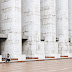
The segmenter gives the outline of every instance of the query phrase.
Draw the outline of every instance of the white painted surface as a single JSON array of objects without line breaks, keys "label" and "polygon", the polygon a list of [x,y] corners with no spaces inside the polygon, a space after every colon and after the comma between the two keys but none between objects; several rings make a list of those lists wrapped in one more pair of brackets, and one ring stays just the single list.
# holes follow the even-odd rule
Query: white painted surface
[{"label": "white painted surface", "polygon": [[56,0],[41,0],[41,36],[45,38],[45,56],[53,56],[53,54],[56,54],[55,47],[56,49]]},{"label": "white painted surface", "polygon": [[2,55],[0,55],[0,62],[2,62]]},{"label": "white painted surface", "polygon": [[40,47],[40,0],[22,0],[22,33],[24,38],[24,36],[29,38],[28,39],[28,40],[23,43],[23,54],[26,54],[27,57],[39,57],[37,56],[38,54],[38,50]]},{"label": "white painted surface", "polygon": [[26,55],[19,55],[18,57],[18,61],[25,61],[26,59]]},{"label": "white painted surface", "polygon": [[45,59],[45,55],[44,44],[46,42],[40,42],[40,49],[37,51],[39,51],[38,58],[41,59]]},{"label": "white painted surface", "polygon": [[[72,56],[72,25],[72,0],[4,0],[0,0],[0,30],[1,36],[8,35],[8,36],[7,40],[2,42],[1,45],[2,52],[2,56],[5,58],[7,53],[10,53],[12,59],[13,58],[18,58],[18,56],[22,54],[22,53],[26,55],[26,57],[39,57],[37,58],[42,59],[46,57],[44,56],[51,56],[60,57],[60,55],[65,55]],[[27,41],[23,42],[23,45],[22,44],[22,38],[25,39],[27,39]],[[40,42],[41,38],[45,39],[45,42]],[[59,37],[59,40],[56,44],[56,35],[58,39]],[[68,43],[69,38],[71,39],[71,43]],[[21,13],[21,8],[22,10],[22,16]],[[57,22],[57,26],[56,28],[56,24]],[[21,26],[21,24],[22,25],[22,29]],[[23,50],[22,47],[22,45],[23,46]],[[20,2],[22,1],[22,3]],[[22,5],[22,9],[21,7]],[[69,13],[69,17],[68,15]],[[40,19],[41,17],[41,21]],[[22,20],[22,24],[21,23]],[[5,35],[2,35],[3,34]]]},{"label": "white painted surface", "polygon": [[68,4],[69,16],[69,38],[72,38],[72,0],[69,0],[69,4],[68,2],[69,6]]},{"label": "white painted surface", "polygon": [[57,12],[57,36],[59,39],[59,44],[58,42],[59,49],[58,51],[60,52],[58,53],[64,56],[68,54],[67,53],[69,52],[68,48],[69,50],[69,43],[68,45],[69,35],[69,30],[68,17],[68,0],[58,0],[56,1],[57,5],[56,4]]},{"label": "white painted surface", "polygon": [[68,55],[72,57],[72,0],[69,0],[69,4],[68,2],[69,6],[68,4],[69,16],[69,36],[70,40],[69,47],[69,52],[70,54]]},{"label": "white painted surface", "polygon": [[2,42],[1,47],[2,52],[2,56],[5,57],[8,52],[11,56],[11,58],[18,58],[18,55],[22,54],[22,43],[21,28],[21,0],[10,0],[4,1],[6,0],[1,0],[1,33],[8,34],[8,39],[4,42]]}]

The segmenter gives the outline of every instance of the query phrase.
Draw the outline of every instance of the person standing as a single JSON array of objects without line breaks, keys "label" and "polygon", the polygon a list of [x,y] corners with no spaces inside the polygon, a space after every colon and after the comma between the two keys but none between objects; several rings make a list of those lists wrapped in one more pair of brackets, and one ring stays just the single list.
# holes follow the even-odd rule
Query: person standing
[{"label": "person standing", "polygon": [[11,58],[9,53],[7,54],[6,63],[11,61]]}]

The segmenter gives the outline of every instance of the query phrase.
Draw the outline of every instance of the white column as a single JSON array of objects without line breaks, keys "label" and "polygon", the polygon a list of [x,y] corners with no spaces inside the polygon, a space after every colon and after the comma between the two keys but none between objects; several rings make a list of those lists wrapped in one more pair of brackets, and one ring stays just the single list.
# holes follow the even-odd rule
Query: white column
[{"label": "white column", "polygon": [[1,31],[1,0],[0,1],[0,33]]},{"label": "white column", "polygon": [[69,48],[70,48],[69,52],[72,57],[72,0],[69,0],[68,3],[69,3],[68,7],[69,5],[68,9],[69,7],[68,11],[69,9],[69,32],[70,44]]},{"label": "white column", "polygon": [[72,38],[72,0],[69,0],[69,37]]},{"label": "white column", "polygon": [[45,38],[45,53],[46,57],[50,56],[54,56],[54,58],[56,53],[57,55],[58,51],[58,50],[56,46],[56,0],[41,0],[41,27],[42,27],[41,31],[42,35],[41,36]]},{"label": "white column", "polygon": [[5,58],[7,53],[9,53],[11,56],[11,58],[18,58],[18,56],[22,54],[22,43],[21,28],[21,0],[10,0],[4,1],[6,0],[1,0],[1,33],[8,34],[8,39],[4,42],[2,44],[1,49],[2,47],[2,52],[3,58]]},{"label": "white column", "polygon": [[[0,1],[0,34],[1,32],[1,0]],[[0,44],[0,56],[1,54],[1,42]]]},{"label": "white column", "polygon": [[23,54],[26,54],[27,57],[38,57],[38,51],[40,47],[40,0],[22,0],[22,24],[23,30],[22,28],[23,32],[23,38],[28,38],[28,40],[23,43]]},{"label": "white column", "polygon": [[69,30],[68,17],[68,0],[57,0],[57,7],[56,5],[57,11],[57,37],[59,37],[59,41],[58,45],[59,43],[58,47],[59,45],[59,50],[58,51],[61,56],[68,56],[68,50],[69,52],[68,47],[69,49],[68,45],[69,46],[68,42],[69,36]]}]

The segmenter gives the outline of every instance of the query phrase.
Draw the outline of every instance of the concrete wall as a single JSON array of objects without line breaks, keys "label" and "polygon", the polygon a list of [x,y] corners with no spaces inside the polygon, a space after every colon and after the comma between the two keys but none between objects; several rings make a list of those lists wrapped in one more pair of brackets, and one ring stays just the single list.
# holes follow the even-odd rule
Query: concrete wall
[{"label": "concrete wall", "polygon": [[8,34],[8,39],[6,41],[1,43],[2,54],[3,58],[5,58],[7,53],[9,53],[11,56],[11,58],[18,58],[18,55],[22,54],[22,43],[21,28],[21,0],[8,0],[4,1],[6,0],[1,0],[1,33]]},{"label": "concrete wall", "polygon": [[22,31],[23,29],[22,33],[23,31],[23,37],[26,37],[24,38],[28,37],[28,40],[23,43],[23,54],[26,54],[27,57],[38,57],[38,51],[40,48],[40,0],[22,0]]},{"label": "concrete wall", "polygon": [[41,0],[41,36],[45,38],[45,56],[55,56],[53,55],[57,53],[57,51],[55,49],[59,50],[56,48],[56,0]]},{"label": "concrete wall", "polygon": [[69,38],[72,38],[72,8],[71,3],[72,5],[72,0],[69,0],[69,4],[68,2],[69,5],[68,5],[69,17]]},{"label": "concrete wall", "polygon": [[[20,56],[18,55],[25,54],[26,56],[27,57],[38,57],[39,59],[43,59],[43,58],[51,56],[58,57],[57,55],[60,54],[62,56],[69,56],[72,52],[72,23],[72,8],[71,3],[72,5],[72,0],[0,0],[0,33],[3,34],[8,34],[8,38],[4,41],[0,42],[1,44],[1,51],[3,58],[5,58],[7,53],[11,53],[10,54],[12,58],[17,58]],[[57,43],[56,40],[56,36],[59,40]],[[42,37],[45,41],[43,42],[41,42]],[[71,42],[69,44],[69,38]],[[23,38],[23,42],[22,44],[22,40]]]},{"label": "concrete wall", "polygon": [[56,2],[57,6],[56,4],[57,14],[57,36],[59,39],[58,45],[59,51],[58,49],[59,54],[61,54],[63,56],[67,55],[68,57],[69,49],[69,42],[68,44],[69,38],[69,28],[68,15],[68,0],[57,0]]},{"label": "concrete wall", "polygon": [[71,57],[72,55],[72,0],[69,0],[68,5],[68,10],[69,14],[68,12],[69,16],[69,39],[70,43],[69,44],[69,52]]}]

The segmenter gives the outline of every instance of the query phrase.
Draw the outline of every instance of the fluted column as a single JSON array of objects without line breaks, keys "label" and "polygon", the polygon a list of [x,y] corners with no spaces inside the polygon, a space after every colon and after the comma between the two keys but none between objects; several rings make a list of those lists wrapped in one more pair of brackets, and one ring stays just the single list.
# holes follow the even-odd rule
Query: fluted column
[{"label": "fluted column", "polygon": [[10,0],[4,1],[6,0],[1,0],[1,33],[8,34],[8,39],[4,42],[2,42],[1,46],[3,58],[5,58],[7,53],[9,53],[12,59],[13,58],[18,58],[18,56],[22,54],[22,45],[21,47],[22,43],[21,28],[21,0]]},{"label": "fluted column", "polygon": [[41,0],[41,36],[45,38],[45,53],[46,57],[50,56],[54,56],[55,58],[55,54],[59,51],[58,50],[56,46],[56,0]]},{"label": "fluted column", "polygon": [[23,43],[23,54],[26,54],[27,57],[38,57],[38,51],[40,47],[40,0],[22,0],[22,26],[23,30],[22,28],[23,32],[22,30],[23,34],[23,38],[28,38],[28,40],[24,42]]},{"label": "fluted column", "polygon": [[59,43],[58,47],[59,45],[59,50],[58,51],[61,56],[68,56],[68,53],[69,49],[68,51],[69,47],[68,41],[69,37],[69,30],[68,17],[68,0],[57,0],[57,6],[56,4],[57,12],[57,36],[59,39],[58,45]]}]

